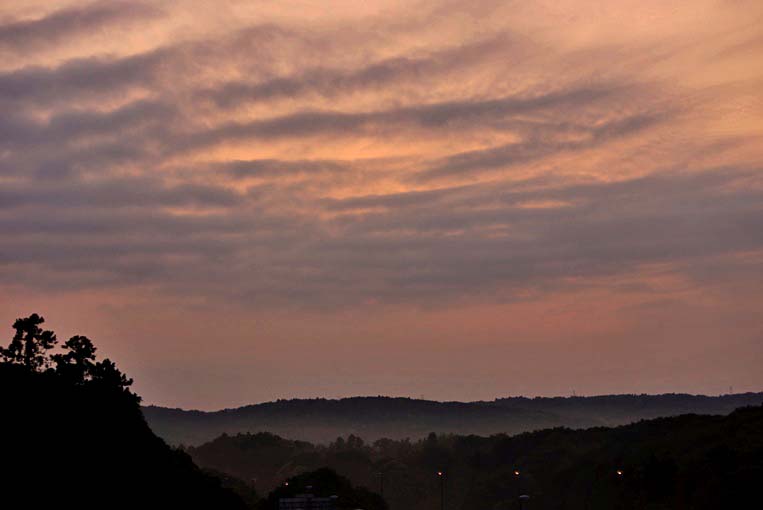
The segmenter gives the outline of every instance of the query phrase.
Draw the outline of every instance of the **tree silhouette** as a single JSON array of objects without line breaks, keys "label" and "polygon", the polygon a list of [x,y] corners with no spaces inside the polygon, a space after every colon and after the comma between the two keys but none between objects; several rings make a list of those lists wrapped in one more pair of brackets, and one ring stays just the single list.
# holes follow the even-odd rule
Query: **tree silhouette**
[{"label": "tree silhouette", "polygon": [[35,313],[26,318],[17,318],[13,325],[16,332],[11,342],[7,348],[0,348],[0,355],[5,363],[22,365],[33,371],[39,371],[49,367],[51,361],[47,356],[47,351],[53,348],[57,341],[55,333],[49,330],[43,330],[39,325],[45,322],[44,318]]},{"label": "tree silhouette", "polygon": [[55,364],[56,370],[58,374],[71,380],[76,383],[82,383],[88,380],[92,377],[96,365],[95,360],[95,355],[96,349],[90,340],[85,336],[76,335],[63,344],[63,347],[66,352],[53,355],[51,357]]},{"label": "tree silhouette", "polygon": [[[19,508],[75,508],[87,510],[140,508],[246,510],[245,503],[233,492],[223,487],[220,480],[201,471],[185,453],[172,448],[154,434],[144,419],[139,404],[140,398],[129,389],[132,382],[110,359],[97,360],[94,344],[85,336],[72,336],[55,354],[51,350],[56,344],[55,333],[41,329],[43,318],[35,314],[14,322],[15,334],[8,347],[0,350],[0,389],[0,407],[3,413],[0,423],[0,436],[2,440],[3,494],[13,492]],[[250,490],[248,497],[256,499]]]},{"label": "tree silhouette", "polygon": [[92,369],[92,380],[106,387],[115,388],[128,392],[130,387],[133,383],[133,379],[129,378],[119,370],[113,362],[107,358],[100,362],[95,363]]}]

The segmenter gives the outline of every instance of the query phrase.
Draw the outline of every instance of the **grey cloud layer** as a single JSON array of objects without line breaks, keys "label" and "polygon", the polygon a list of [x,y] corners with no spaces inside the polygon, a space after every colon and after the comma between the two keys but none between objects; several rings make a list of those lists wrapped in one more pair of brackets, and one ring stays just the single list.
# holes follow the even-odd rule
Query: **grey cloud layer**
[{"label": "grey cloud layer", "polygon": [[[151,192],[149,183],[118,183],[52,198],[47,191],[16,189],[1,198],[0,228],[14,239],[14,250],[3,253],[5,283],[18,283],[25,273],[17,268],[28,264],[79,274],[96,265],[105,284],[120,285],[163,283],[176,290],[190,285],[231,298],[251,295],[264,302],[291,302],[311,306],[319,296],[322,303],[347,304],[363,296],[395,301],[442,298],[508,288],[557,288],[568,284],[565,279],[611,276],[653,263],[685,263],[711,256],[763,250],[762,191],[741,186],[755,171],[722,170],[696,174],[655,175],[616,183],[562,183],[538,189],[484,186],[466,186],[430,192],[359,198],[323,203],[322,208],[327,211],[376,210],[321,219],[291,211],[264,210],[213,187],[206,189],[173,188]],[[188,204],[221,207],[221,212],[197,217],[172,214],[162,207]],[[523,204],[546,200],[564,204],[546,208],[527,208]]]},{"label": "grey cloud layer", "polygon": [[32,19],[14,20],[0,25],[0,52],[27,52],[51,46],[109,25],[122,24],[161,16],[162,11],[148,4],[130,1],[109,1],[57,10],[43,17]]},{"label": "grey cloud layer", "polygon": [[226,83],[214,89],[203,90],[198,93],[199,99],[212,101],[218,106],[224,108],[238,107],[249,102],[265,101],[285,97],[293,97],[311,93],[329,97],[335,97],[361,91],[376,91],[391,86],[399,86],[401,82],[410,82],[414,83],[431,80],[458,69],[461,73],[489,57],[502,53],[508,43],[509,39],[506,34],[500,34],[494,37],[434,52],[425,56],[417,57],[399,57],[381,60],[358,69],[347,70],[318,68],[301,72],[295,75],[270,79],[259,82],[238,81]]},{"label": "grey cloud layer", "polygon": [[[430,303],[488,294],[512,300],[529,292],[549,292],[586,281],[638,272],[645,264],[669,264],[679,274],[697,278],[696,261],[727,256],[727,268],[735,265],[734,256],[763,251],[763,192],[754,163],[714,166],[690,161],[696,145],[672,147],[672,160],[629,159],[611,149],[608,160],[641,166],[638,177],[607,178],[609,168],[587,168],[582,177],[558,158],[601,150],[643,135],[646,147],[665,143],[663,130],[691,109],[659,84],[596,68],[576,74],[564,67],[543,69],[565,58],[503,30],[461,43],[438,43],[409,52],[380,51],[362,38],[361,28],[308,31],[262,22],[215,39],[185,41],[126,56],[90,55],[44,67],[24,67],[0,72],[0,182],[0,235],[11,240],[0,249],[0,285],[25,285],[34,278],[35,287],[65,289],[149,285],[172,295],[198,295],[271,305],[340,306],[368,299]],[[67,42],[93,27],[157,17],[162,13],[138,3],[100,3],[59,11],[40,19],[0,24],[0,50],[39,52],[56,40]],[[317,155],[323,143],[354,148],[349,155]],[[546,81],[523,71],[541,53],[537,73],[546,73]],[[410,150],[379,156],[373,149],[391,146]],[[290,143],[299,149],[271,154],[272,146]],[[735,147],[736,139],[717,141],[718,147]],[[358,145],[371,149],[369,157],[358,156]],[[576,50],[571,67],[587,58]],[[608,50],[592,51],[600,59]]]}]

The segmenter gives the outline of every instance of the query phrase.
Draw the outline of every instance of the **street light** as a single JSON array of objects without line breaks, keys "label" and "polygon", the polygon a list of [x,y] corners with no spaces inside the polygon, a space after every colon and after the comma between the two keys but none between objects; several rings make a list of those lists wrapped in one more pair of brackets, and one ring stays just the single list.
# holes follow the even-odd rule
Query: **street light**
[{"label": "street light", "polygon": [[441,510],[445,510],[444,493],[445,473],[442,471],[437,471],[437,476],[439,477],[440,481],[441,504]]},{"label": "street light", "polygon": [[523,502],[530,497],[521,493],[521,479],[520,477],[521,473],[519,469],[515,469],[513,472],[514,477],[517,479],[517,497],[519,509],[522,510],[523,506]]}]

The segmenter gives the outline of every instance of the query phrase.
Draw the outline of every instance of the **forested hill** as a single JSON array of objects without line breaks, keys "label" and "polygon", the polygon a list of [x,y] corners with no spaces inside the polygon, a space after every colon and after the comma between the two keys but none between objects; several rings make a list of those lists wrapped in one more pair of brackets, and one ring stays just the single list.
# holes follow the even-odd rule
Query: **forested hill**
[{"label": "forested hill", "polygon": [[245,480],[256,480],[258,490],[264,492],[283,485],[285,479],[326,466],[356,485],[382,493],[391,510],[440,510],[440,482],[444,483],[445,507],[449,510],[510,510],[518,508],[518,495],[530,496],[525,508],[539,510],[694,510],[760,508],[760,482],[763,478],[763,406],[738,409],[727,416],[686,415],[648,420],[613,428],[600,427],[583,430],[557,428],[510,436],[501,434],[488,437],[432,434],[418,441],[380,439],[371,444],[353,436],[324,445],[288,440],[266,433],[221,436],[211,442],[186,450],[198,465],[224,471]]},{"label": "forested hill", "polygon": [[402,398],[376,397],[357,397],[334,400],[328,399],[306,399],[284,400],[213,412],[191,411],[150,406],[143,407],[144,414],[154,432],[173,444],[198,445],[225,433],[268,431],[284,437],[327,444],[338,437],[353,434],[369,441],[381,438],[401,439],[425,437],[429,432],[486,435],[498,433],[511,434],[560,426],[575,428],[622,425],[644,419],[672,416],[689,413],[704,414],[728,414],[738,407],[763,404],[763,393],[745,393],[713,397],[682,394],[648,395],[618,395],[587,397],[525,398],[521,397],[500,399],[490,402],[440,402]]},{"label": "forested hill", "polygon": [[0,347],[0,400],[3,412],[0,428],[3,473],[0,506],[11,509],[75,508],[79,510],[164,509],[178,508],[187,509],[244,510],[248,508],[240,496],[224,487],[222,481],[200,470],[186,454],[169,446],[152,432],[141,413],[138,396],[129,389],[133,382],[108,359],[97,360],[95,347],[86,336],[74,336],[60,346],[53,330],[43,330],[44,317],[35,314],[16,320],[13,326],[16,332],[8,347]]}]

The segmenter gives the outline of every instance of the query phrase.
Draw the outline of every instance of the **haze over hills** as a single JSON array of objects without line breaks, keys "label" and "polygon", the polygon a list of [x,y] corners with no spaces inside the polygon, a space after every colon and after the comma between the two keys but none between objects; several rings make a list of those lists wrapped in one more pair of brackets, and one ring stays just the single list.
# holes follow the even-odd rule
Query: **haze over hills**
[{"label": "haze over hills", "polygon": [[[212,413],[144,407],[156,430],[162,416],[168,429],[188,435],[219,434],[201,446],[171,447],[156,435],[141,412],[139,396],[131,391],[132,381],[108,359],[99,359],[90,339],[77,334],[58,347],[56,333],[39,327],[45,321],[37,313],[14,322],[15,335],[7,348],[0,347],[0,387],[11,389],[3,394],[3,407],[13,419],[0,422],[1,436],[7,438],[3,457],[12,468],[6,481],[27,508],[173,508],[235,510],[278,510],[284,501],[309,491],[336,510],[437,510],[512,509],[529,497],[532,509],[557,510],[699,510],[721,508],[755,508],[763,467],[763,392],[714,397],[674,394],[555,398],[508,398],[485,402],[437,402],[402,398],[360,397],[335,400],[285,400]],[[248,427],[291,430],[291,435],[337,437],[325,445],[285,438],[270,432],[224,434],[215,429]],[[638,423],[612,427],[586,427],[585,422],[612,422],[637,419]],[[501,428],[511,432],[523,427],[543,429],[514,435],[484,431]],[[426,437],[394,439],[388,436],[413,436],[429,428]],[[578,430],[562,426],[549,427],[549,422],[574,424]],[[653,415],[666,416],[649,420],[639,419]]]},{"label": "haze over hills", "polygon": [[224,433],[231,434],[266,431],[287,438],[326,444],[341,436],[352,434],[368,441],[384,438],[394,439],[421,438],[432,432],[440,434],[489,435],[499,433],[511,434],[562,426],[572,428],[622,425],[642,420],[690,413],[724,415],[740,407],[763,404],[763,392],[710,396],[682,394],[644,395],[614,395],[587,397],[515,397],[475,402],[441,402],[403,398],[379,397],[356,397],[340,399],[303,399],[283,400],[212,412],[196,411],[149,406],[143,408],[144,415],[154,432],[172,444],[198,445],[211,440]]},{"label": "haze over hills", "polygon": [[[504,510],[522,509],[517,500],[520,493],[530,496],[525,508],[540,510],[696,510],[760,508],[759,483],[763,476],[763,406],[739,408],[727,416],[687,415],[643,421],[614,428],[599,427],[582,430],[557,428],[510,436],[498,434],[489,437],[432,434],[418,441],[382,439],[369,444],[354,435],[325,445],[283,439],[270,433],[225,435],[203,445],[185,449],[198,465],[256,483],[258,490],[266,491],[283,486],[288,479],[290,488],[297,488],[296,475],[309,480],[311,471],[325,466],[348,479],[354,485],[382,492],[390,510],[470,510],[481,509]],[[440,482],[444,481],[444,502],[440,500]],[[442,481],[436,473],[445,473]],[[259,506],[263,510],[276,507]]]}]

